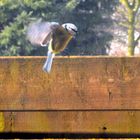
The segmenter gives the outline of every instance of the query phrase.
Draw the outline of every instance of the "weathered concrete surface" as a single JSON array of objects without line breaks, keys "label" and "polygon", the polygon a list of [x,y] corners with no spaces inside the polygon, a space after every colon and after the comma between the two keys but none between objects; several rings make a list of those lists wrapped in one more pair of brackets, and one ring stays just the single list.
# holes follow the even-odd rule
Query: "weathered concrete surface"
[{"label": "weathered concrete surface", "polygon": [[112,133],[119,134],[123,133],[130,134],[140,134],[140,62],[140,58],[134,57],[125,58],[119,57],[120,58],[108,57],[55,57],[51,73],[50,75],[42,71],[42,67],[46,57],[0,57],[0,109],[1,110],[0,117],[0,132],[46,132],[62,132],[66,133],[70,132],[79,133],[103,133],[107,134]]},{"label": "weathered concrete surface", "polygon": [[6,112],[4,113],[5,119],[5,125],[4,132],[35,132],[48,133],[46,132],[53,133],[64,133],[62,132],[69,133],[97,133],[95,134],[103,133],[108,134],[112,133],[121,134],[139,134],[140,132],[140,112],[134,111],[123,111],[125,112],[119,111],[69,111],[51,111],[47,112],[15,112],[9,113],[11,112]]},{"label": "weathered concrete surface", "polygon": [[3,132],[5,129],[5,122],[4,113],[2,112],[0,112],[0,132]]},{"label": "weathered concrete surface", "polygon": [[12,57],[8,58],[0,58],[0,110],[86,110],[90,110],[98,109],[102,110],[107,109],[140,109],[140,58],[132,57],[127,58],[93,57],[79,57],[63,58],[61,57],[55,58],[53,65],[51,74],[48,74],[42,71],[42,67],[45,59],[41,57]]}]

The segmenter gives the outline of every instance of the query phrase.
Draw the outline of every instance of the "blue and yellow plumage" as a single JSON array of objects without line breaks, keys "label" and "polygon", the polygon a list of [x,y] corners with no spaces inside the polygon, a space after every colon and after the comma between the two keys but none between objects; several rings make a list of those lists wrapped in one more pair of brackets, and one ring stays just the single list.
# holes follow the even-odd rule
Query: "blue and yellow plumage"
[{"label": "blue and yellow plumage", "polygon": [[29,26],[28,33],[27,31],[27,36],[29,40],[32,44],[38,44],[36,45],[44,46],[48,45],[48,56],[46,61],[43,67],[43,70],[46,72],[50,73],[53,60],[55,54],[59,53],[64,50],[70,41],[75,35],[77,31],[77,27],[74,24],[70,23],[66,23],[62,25],[57,24],[59,23],[53,22],[38,22],[40,23],[35,23]]}]

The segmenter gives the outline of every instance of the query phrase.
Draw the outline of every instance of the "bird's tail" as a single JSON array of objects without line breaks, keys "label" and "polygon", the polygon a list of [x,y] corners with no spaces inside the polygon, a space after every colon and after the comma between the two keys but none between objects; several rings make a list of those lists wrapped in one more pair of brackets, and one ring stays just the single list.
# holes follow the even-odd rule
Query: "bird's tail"
[{"label": "bird's tail", "polygon": [[43,67],[43,70],[48,73],[50,73],[53,60],[53,59],[55,55],[53,52],[48,51],[48,56],[46,61]]}]

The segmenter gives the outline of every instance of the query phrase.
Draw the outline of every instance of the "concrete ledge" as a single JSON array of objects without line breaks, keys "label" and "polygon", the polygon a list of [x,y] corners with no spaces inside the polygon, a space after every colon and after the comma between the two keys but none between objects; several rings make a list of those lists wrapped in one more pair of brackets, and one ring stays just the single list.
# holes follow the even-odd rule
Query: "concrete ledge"
[{"label": "concrete ledge", "polygon": [[109,133],[118,134],[140,134],[140,67],[140,57],[117,57],[119,58],[111,57],[90,57],[92,56],[84,57],[55,57],[51,74],[48,74],[42,71],[42,67],[46,57],[0,57],[0,111],[1,109],[0,118],[0,132],[9,132],[50,133],[80,133],[111,134]]},{"label": "concrete ledge", "polygon": [[6,132],[20,132],[41,133],[86,133],[101,134],[99,133],[105,134],[109,134],[113,133],[120,134],[140,134],[140,112],[134,111],[82,111],[53,111],[35,112],[31,111],[33,112],[4,112],[5,122],[4,121],[3,131]]},{"label": "concrete ledge", "polygon": [[1,57],[0,60],[0,110],[112,110],[125,109],[123,110],[136,109],[140,109],[140,58],[134,57],[123,58],[123,57],[118,58],[112,57],[59,57],[55,58],[53,65],[51,74],[48,74],[42,71],[42,67],[46,57]]}]

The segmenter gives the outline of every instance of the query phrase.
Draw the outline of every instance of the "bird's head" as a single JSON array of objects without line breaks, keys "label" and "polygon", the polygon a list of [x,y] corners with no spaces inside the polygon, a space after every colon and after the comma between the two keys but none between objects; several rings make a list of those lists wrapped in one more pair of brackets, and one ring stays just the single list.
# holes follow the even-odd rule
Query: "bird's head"
[{"label": "bird's head", "polygon": [[64,23],[66,24],[62,24],[62,27],[66,29],[72,36],[75,36],[77,32],[77,28],[74,24],[70,23]]}]

